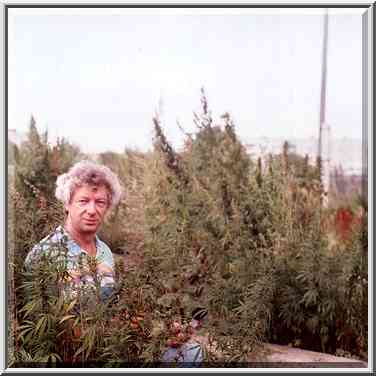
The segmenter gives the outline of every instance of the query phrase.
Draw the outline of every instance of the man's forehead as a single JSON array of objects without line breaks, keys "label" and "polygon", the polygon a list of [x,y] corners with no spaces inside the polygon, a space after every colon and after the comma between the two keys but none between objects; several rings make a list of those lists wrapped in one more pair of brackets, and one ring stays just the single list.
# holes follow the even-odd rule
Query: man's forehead
[{"label": "man's forehead", "polygon": [[91,193],[96,193],[94,194],[106,196],[108,193],[108,189],[103,185],[96,185],[86,184],[76,189],[75,193],[78,195],[83,195]]}]

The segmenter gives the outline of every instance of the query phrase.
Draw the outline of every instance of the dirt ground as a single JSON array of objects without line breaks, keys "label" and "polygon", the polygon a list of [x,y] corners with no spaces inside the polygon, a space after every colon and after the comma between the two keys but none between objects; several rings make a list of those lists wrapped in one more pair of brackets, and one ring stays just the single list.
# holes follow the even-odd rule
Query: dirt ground
[{"label": "dirt ground", "polygon": [[[336,356],[324,353],[310,351],[292,347],[267,343],[263,343],[259,349],[249,357],[249,367],[266,368],[353,368],[368,368],[368,363],[360,360]],[[194,335],[192,339],[206,346],[210,347],[210,350],[218,354],[215,343],[209,344],[207,336]]]},{"label": "dirt ground", "polygon": [[355,359],[346,358],[318,352],[310,351],[292,347],[273,344],[264,344],[265,354],[260,356],[259,361],[273,363],[296,363],[302,367],[306,366],[310,368],[315,367],[328,367],[351,368],[367,368],[368,366],[366,362]]}]

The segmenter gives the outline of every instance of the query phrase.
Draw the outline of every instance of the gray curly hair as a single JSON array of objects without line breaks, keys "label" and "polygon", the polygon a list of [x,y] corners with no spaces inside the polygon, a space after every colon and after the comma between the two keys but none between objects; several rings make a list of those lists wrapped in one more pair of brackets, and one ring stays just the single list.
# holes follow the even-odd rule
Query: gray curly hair
[{"label": "gray curly hair", "polygon": [[57,177],[55,195],[57,199],[64,203],[64,205],[68,205],[76,188],[80,187],[87,184],[92,185],[103,185],[109,190],[109,208],[115,207],[120,201],[123,191],[118,178],[108,167],[86,160],[77,163],[70,168],[68,172]]}]

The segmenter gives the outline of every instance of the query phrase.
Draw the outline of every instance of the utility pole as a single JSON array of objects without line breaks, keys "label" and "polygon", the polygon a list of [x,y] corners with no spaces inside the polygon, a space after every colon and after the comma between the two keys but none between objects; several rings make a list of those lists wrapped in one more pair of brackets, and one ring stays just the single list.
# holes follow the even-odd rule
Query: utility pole
[{"label": "utility pole", "polygon": [[323,200],[323,204],[325,207],[328,203],[328,199],[330,180],[330,128],[326,121],[326,104],[327,82],[327,60],[328,38],[328,11],[327,9],[324,18],[323,48],[322,61],[321,86],[320,103],[320,122],[319,127],[318,150],[318,157],[321,162],[321,176],[320,176],[323,186],[324,193]]}]

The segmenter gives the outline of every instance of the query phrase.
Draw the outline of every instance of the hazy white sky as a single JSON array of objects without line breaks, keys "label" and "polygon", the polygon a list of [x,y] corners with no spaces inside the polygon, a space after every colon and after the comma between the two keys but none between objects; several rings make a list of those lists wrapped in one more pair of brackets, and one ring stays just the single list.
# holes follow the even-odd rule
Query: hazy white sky
[{"label": "hazy white sky", "polygon": [[[122,151],[127,146],[145,150],[151,146],[153,131],[152,116],[162,96],[166,134],[175,146],[181,146],[183,136],[176,124],[177,118],[186,131],[194,131],[192,112],[200,109],[200,87],[205,87],[214,118],[228,111],[233,115],[239,136],[245,143],[256,137],[317,137],[318,130],[323,28],[323,11],[310,9],[282,10],[215,10],[111,9],[67,10],[9,9],[9,127],[26,133],[31,113],[35,116],[40,131],[47,129],[52,137],[63,136],[82,147],[83,151],[96,152],[107,150]],[[366,9],[329,10],[328,85],[327,118],[332,130],[332,137],[361,138],[362,106],[362,14]]]}]

